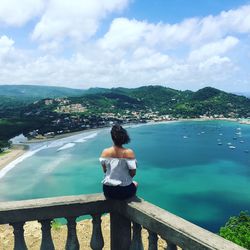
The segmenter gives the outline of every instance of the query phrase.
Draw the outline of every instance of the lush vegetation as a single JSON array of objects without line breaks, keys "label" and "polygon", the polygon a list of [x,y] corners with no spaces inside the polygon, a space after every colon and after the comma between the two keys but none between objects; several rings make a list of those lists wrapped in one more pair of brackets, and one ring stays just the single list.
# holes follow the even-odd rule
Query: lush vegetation
[{"label": "lush vegetation", "polygon": [[239,245],[246,248],[246,249],[250,249],[250,217],[249,213],[246,211],[240,213],[239,216],[235,216],[231,217],[224,227],[221,227],[219,234],[226,239],[230,240]]},{"label": "lush vegetation", "polygon": [[57,231],[61,229],[63,225],[59,220],[55,219],[54,218],[51,222],[51,225],[52,229],[56,230]]},{"label": "lush vegetation", "polygon": [[0,140],[0,155],[2,153],[4,148],[6,148],[10,146],[9,142],[6,140]]},{"label": "lush vegetation", "polygon": [[[111,121],[121,120],[126,119],[131,122],[143,122],[149,117],[165,115],[176,118],[195,118],[204,115],[218,117],[230,117],[234,118],[245,117],[250,117],[250,99],[245,97],[227,93],[210,87],[204,88],[196,92],[188,91],[181,91],[161,86],[147,86],[129,89],[127,88],[114,88],[110,89],[98,88],[92,88],[88,90],[75,90],[57,87],[28,86],[24,85],[20,86],[4,86],[0,86],[0,140],[5,142],[12,137],[21,133],[28,134],[30,131],[39,130],[40,135],[50,131],[57,133],[59,131],[74,131],[89,127],[96,127],[103,126]],[[71,107],[79,105],[82,109],[73,108]]]}]

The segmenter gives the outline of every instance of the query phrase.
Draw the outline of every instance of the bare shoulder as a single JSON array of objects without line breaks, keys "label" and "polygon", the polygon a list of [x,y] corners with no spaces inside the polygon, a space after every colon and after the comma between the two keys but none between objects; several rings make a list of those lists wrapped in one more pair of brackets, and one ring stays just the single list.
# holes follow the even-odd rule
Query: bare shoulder
[{"label": "bare shoulder", "polygon": [[124,155],[125,157],[131,159],[135,159],[135,154],[133,150],[128,148],[128,149],[125,150]]},{"label": "bare shoulder", "polygon": [[108,148],[105,148],[102,152],[101,157],[110,157],[112,154],[112,147]]}]

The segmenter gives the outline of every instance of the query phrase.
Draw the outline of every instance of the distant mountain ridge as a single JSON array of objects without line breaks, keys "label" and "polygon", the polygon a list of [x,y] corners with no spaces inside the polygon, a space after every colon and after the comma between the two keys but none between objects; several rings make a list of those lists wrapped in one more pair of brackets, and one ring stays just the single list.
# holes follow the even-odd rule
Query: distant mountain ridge
[{"label": "distant mountain ridge", "polygon": [[[196,98],[201,94],[203,95],[205,91],[211,96],[211,91],[215,95],[221,92],[227,93],[215,88],[209,87],[205,87],[197,91],[192,91],[188,90],[184,91],[177,90],[159,85],[151,85],[132,88],[119,87],[115,88],[108,88],[92,87],[88,89],[78,89],[66,87],[51,86],[35,85],[0,85],[0,96],[10,98],[28,99],[28,98],[37,100],[42,99],[48,98],[67,97],[79,96],[83,95],[96,94],[101,94],[114,92],[116,93],[138,95],[138,96],[143,95],[138,92],[144,93],[142,92],[147,91],[153,92],[162,91],[166,94],[171,95],[170,92],[173,95],[178,93],[185,92],[190,94],[195,93],[194,98]],[[247,93],[239,92],[232,94],[243,96],[250,98],[250,92]]]},{"label": "distant mountain ridge", "polygon": [[34,99],[52,98],[61,97],[74,96],[78,96],[83,94],[87,91],[86,90],[80,89],[75,89],[63,87],[50,86],[30,85],[0,85],[0,96],[11,97],[15,97],[21,99],[31,99],[36,100]]},{"label": "distant mountain ridge", "polygon": [[250,92],[236,92],[232,93],[234,94],[247,97],[248,98],[250,98]]},{"label": "distant mountain ridge", "polygon": [[[157,112],[161,115],[170,115],[174,117],[199,117],[204,115],[211,116],[217,115],[227,117],[250,117],[250,98],[229,93],[210,87],[203,88],[195,92],[188,90],[182,91],[158,85],[150,85],[134,88],[113,88],[109,89],[101,88],[92,88],[85,91],[83,95],[70,97],[67,98],[71,104],[80,104],[85,107],[87,107],[88,113],[94,115],[101,115],[104,113],[118,113],[122,114],[125,112],[142,112],[144,113],[150,110],[153,112]],[[51,107],[46,106],[46,109],[51,108],[51,111],[59,108],[62,104],[54,102]],[[42,110],[45,102],[41,101],[37,105]],[[34,108],[32,104],[28,109]]]},{"label": "distant mountain ridge", "polygon": [[[13,113],[14,117],[19,110],[15,109],[17,105],[27,110],[32,109],[40,105],[42,109],[50,109],[52,113],[60,103],[55,103],[51,106],[46,106],[43,101],[38,100],[49,99],[54,99],[59,97],[69,99],[71,104],[80,104],[88,108],[90,114],[99,115],[104,112],[113,113],[123,113],[124,110],[145,112],[151,110],[160,114],[167,114],[176,117],[198,117],[202,115],[222,115],[226,117],[250,117],[250,99],[246,97],[228,93],[212,87],[205,87],[195,92],[189,90],[183,91],[170,88],[158,85],[151,85],[134,88],[125,88],[121,87],[108,89],[104,88],[76,89],[48,86],[22,85],[2,85],[0,88],[0,116],[8,113],[8,117]],[[39,101],[37,105],[31,105],[34,101]]]}]

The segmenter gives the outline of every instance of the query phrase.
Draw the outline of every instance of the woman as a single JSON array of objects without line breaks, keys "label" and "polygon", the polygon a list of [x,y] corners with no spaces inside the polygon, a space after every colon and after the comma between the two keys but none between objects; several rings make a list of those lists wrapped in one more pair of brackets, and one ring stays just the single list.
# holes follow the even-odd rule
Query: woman
[{"label": "woman", "polygon": [[133,150],[122,147],[131,141],[127,132],[122,126],[118,125],[114,125],[111,130],[111,137],[113,141],[114,145],[111,147],[103,150],[100,159],[103,169],[105,176],[104,180],[102,181],[103,185],[103,191],[106,198],[117,199],[121,200],[130,198],[136,194],[137,187],[138,183],[133,182],[133,178],[136,174],[136,170],[137,164]]}]

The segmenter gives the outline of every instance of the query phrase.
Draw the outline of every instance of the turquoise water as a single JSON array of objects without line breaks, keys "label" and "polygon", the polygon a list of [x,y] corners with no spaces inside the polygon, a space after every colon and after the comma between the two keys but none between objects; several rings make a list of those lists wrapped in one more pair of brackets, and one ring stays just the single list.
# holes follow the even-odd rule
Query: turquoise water
[{"label": "turquoise water", "polygon": [[[229,216],[238,214],[242,210],[250,210],[250,153],[244,152],[250,149],[250,126],[231,122],[210,121],[208,122],[176,122],[165,124],[160,124],[137,126],[128,128],[132,141],[129,146],[134,149],[138,160],[138,170],[136,178],[140,185],[138,192],[139,196],[163,208],[212,231],[217,232],[220,226],[224,224]],[[112,144],[109,134],[109,129],[96,132],[89,132],[88,137],[81,135],[65,139],[62,143],[44,145],[44,149],[24,160],[0,179],[0,200],[16,200],[67,195],[95,193],[102,191],[101,182],[103,176],[98,158],[103,148],[107,147]],[[228,143],[236,147],[230,150]],[[223,145],[218,145],[219,141]]]}]

